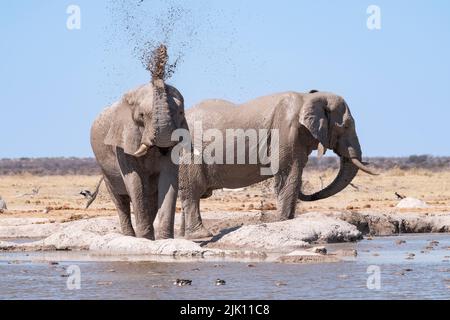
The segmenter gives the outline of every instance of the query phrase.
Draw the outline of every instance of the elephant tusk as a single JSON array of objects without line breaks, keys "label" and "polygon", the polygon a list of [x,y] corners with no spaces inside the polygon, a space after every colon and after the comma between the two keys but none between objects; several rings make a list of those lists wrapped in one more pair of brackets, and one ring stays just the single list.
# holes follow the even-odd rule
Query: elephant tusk
[{"label": "elephant tusk", "polygon": [[367,168],[367,166],[357,159],[356,158],[352,158],[351,160],[353,164],[361,170],[371,175],[378,175],[380,174],[374,171],[369,168]]},{"label": "elephant tusk", "polygon": [[135,152],[133,156],[137,157],[141,157],[146,155],[149,149],[148,145],[142,144],[139,149]]},{"label": "elephant tusk", "polygon": [[319,159],[323,157],[326,153],[327,152],[327,148],[321,143],[319,143],[318,146],[318,152],[317,156]]}]

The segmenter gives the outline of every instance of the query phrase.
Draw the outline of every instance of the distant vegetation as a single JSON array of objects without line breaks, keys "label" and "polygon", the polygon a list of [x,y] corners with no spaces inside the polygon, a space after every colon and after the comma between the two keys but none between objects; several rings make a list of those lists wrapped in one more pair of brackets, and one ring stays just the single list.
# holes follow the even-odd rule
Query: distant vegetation
[{"label": "distant vegetation", "polygon": [[[95,159],[91,158],[22,158],[18,159],[0,159],[0,175],[14,175],[26,173],[36,175],[99,175],[100,171]],[[426,169],[434,171],[446,170],[450,170],[450,157],[436,157],[425,155],[412,155],[414,156],[398,158],[386,157],[367,158],[363,159],[373,164],[375,168],[382,170],[395,169],[395,168],[404,170],[417,169]],[[340,160],[336,157],[325,157],[320,160],[311,156],[307,168],[310,169],[322,169],[331,168],[338,169]]]}]

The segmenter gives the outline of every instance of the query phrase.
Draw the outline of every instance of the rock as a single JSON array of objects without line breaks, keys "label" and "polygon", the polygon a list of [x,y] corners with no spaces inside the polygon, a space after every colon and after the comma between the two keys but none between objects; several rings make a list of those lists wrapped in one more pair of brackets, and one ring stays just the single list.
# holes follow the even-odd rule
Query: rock
[{"label": "rock", "polygon": [[394,212],[385,214],[379,213],[373,213],[346,212],[342,213],[336,213],[330,214],[334,217],[336,217],[356,226],[363,234],[374,236],[384,236],[397,235],[401,233],[439,233],[450,232],[450,215],[447,213],[438,214],[433,216],[426,216],[422,214],[413,212],[409,213],[404,213]]},{"label": "rock", "polygon": [[2,213],[7,210],[7,205],[5,201],[1,198],[1,195],[0,197],[0,213]]},{"label": "rock", "polygon": [[235,231],[228,233],[216,242],[212,244],[212,247],[217,246],[221,248],[243,248],[273,250],[284,252],[294,249],[308,247],[312,242],[327,243],[344,242],[355,241],[361,238],[361,233],[352,225],[344,221],[318,214],[305,214],[296,219],[279,222],[244,226]]},{"label": "rock", "polygon": [[421,200],[409,197],[403,199],[397,204],[396,208],[410,209],[429,208],[429,205],[425,202]]},{"label": "rock", "polygon": [[406,244],[406,241],[404,240],[397,240],[395,241],[396,245],[399,245]]},{"label": "rock", "polygon": [[277,261],[284,263],[297,263],[301,264],[314,263],[329,263],[341,261],[334,255],[326,255],[320,254],[305,250],[296,250],[286,255],[279,257]]}]

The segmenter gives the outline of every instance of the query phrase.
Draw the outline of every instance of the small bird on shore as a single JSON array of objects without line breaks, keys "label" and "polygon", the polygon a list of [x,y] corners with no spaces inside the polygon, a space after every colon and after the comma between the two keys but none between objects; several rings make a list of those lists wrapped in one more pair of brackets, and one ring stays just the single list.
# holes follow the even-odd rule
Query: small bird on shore
[{"label": "small bird on shore", "polygon": [[406,198],[406,197],[399,194],[400,193],[395,192],[395,194],[399,200],[402,200]]},{"label": "small bird on shore", "polygon": [[188,286],[192,285],[192,280],[180,279],[176,279],[174,283],[173,284],[180,287],[190,285]]},{"label": "small bird on shore", "polygon": [[92,194],[89,190],[84,190],[79,193],[79,194],[83,196],[87,199],[91,199],[93,195]]}]

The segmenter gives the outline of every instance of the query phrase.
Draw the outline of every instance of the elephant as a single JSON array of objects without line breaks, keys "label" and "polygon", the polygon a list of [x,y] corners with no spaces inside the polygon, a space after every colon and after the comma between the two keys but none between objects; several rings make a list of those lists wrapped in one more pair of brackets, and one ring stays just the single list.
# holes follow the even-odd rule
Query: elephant
[{"label": "elephant", "polygon": [[[362,161],[362,153],[355,127],[355,122],[346,101],[336,94],[313,90],[308,93],[286,92],[263,97],[238,105],[222,100],[208,100],[200,103],[187,111],[186,116],[192,135],[195,122],[201,123],[202,130],[217,129],[225,135],[226,129],[278,129],[279,143],[279,157],[278,172],[263,176],[260,171],[262,166],[260,162],[253,164],[239,164],[226,162],[209,164],[201,163],[180,164],[179,190],[183,214],[181,233],[188,239],[210,238],[211,234],[203,225],[200,213],[200,199],[207,198],[212,195],[213,190],[225,188],[232,189],[246,187],[273,177],[277,199],[277,220],[294,219],[297,200],[314,201],[331,197],[347,187],[360,169],[369,174],[377,174]],[[310,195],[303,194],[301,190],[303,170],[313,150],[318,150],[319,157],[326,153],[327,148],[333,150],[340,158],[340,170],[334,181],[322,190]],[[246,142],[245,151],[249,152],[251,146]],[[224,153],[225,158],[229,150]],[[202,142],[205,149],[206,143]]]},{"label": "elephant", "polygon": [[[167,61],[167,48],[162,45],[154,53],[155,57],[151,83],[143,85],[125,94],[122,99],[104,110],[93,123],[91,130],[91,145],[97,161],[101,169],[107,189],[117,209],[122,233],[127,236],[133,236],[152,240],[174,238],[174,219],[178,189],[178,165],[172,161],[170,154],[173,146],[179,142],[172,141],[172,133],[179,128],[188,130],[187,124],[184,113],[184,98],[175,87],[165,84],[165,68]],[[130,204],[132,204],[136,225],[134,230],[131,219]],[[159,225],[156,236],[153,224],[158,215]]]}]

